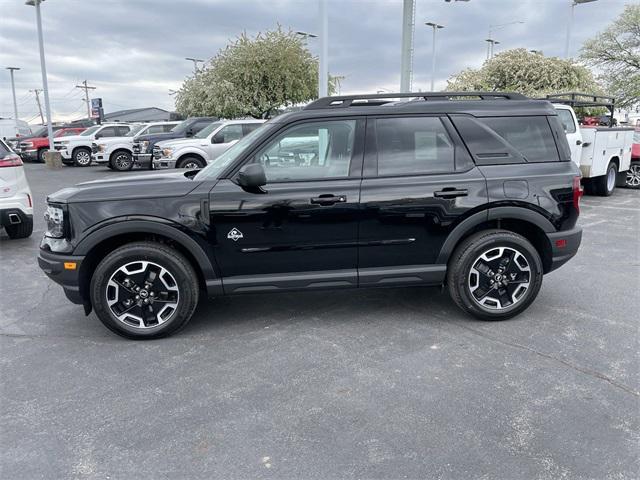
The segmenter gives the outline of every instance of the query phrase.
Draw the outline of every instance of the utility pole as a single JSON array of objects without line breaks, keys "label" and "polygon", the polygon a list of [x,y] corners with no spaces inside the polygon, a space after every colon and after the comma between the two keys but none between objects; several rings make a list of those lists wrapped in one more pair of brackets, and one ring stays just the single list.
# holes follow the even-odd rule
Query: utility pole
[{"label": "utility pole", "polygon": [[7,67],[6,69],[10,71],[11,83],[13,99],[14,111],[14,119],[16,131],[16,136],[18,133],[18,114],[16,97],[15,90],[14,75],[14,71],[21,69],[18,67]]},{"label": "utility pole", "polygon": [[410,92],[412,80],[412,64],[413,48],[414,28],[415,6],[415,0],[403,0],[402,36],[401,59],[401,70],[400,91],[403,93]]},{"label": "utility pole", "polygon": [[596,1],[597,0],[572,0],[570,10],[570,14],[567,25],[566,38],[565,43],[564,58],[569,58],[570,42],[573,23],[575,6],[582,4],[589,3]]},{"label": "utility pole", "polygon": [[87,109],[88,119],[91,119],[91,107],[89,99],[88,92],[90,90],[94,90],[97,88],[93,86],[88,86],[87,81],[88,80],[84,80],[81,85],[76,85],[76,88],[83,89],[85,93],[85,100],[87,105]]},{"label": "utility pole", "polygon": [[34,89],[29,91],[35,93],[36,99],[36,100],[38,107],[42,125],[46,124],[45,123],[44,117],[39,97],[39,93],[43,90],[39,89]]},{"label": "utility pole", "polygon": [[185,60],[192,61],[194,65],[194,74],[197,74],[198,72],[198,63],[204,63],[204,60],[202,59],[193,58],[189,57],[186,57]]}]

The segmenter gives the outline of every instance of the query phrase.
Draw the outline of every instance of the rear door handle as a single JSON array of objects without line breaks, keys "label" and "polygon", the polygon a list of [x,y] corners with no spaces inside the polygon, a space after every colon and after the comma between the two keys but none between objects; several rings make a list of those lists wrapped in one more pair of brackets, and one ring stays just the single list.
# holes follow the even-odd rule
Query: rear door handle
[{"label": "rear door handle", "polygon": [[319,196],[311,198],[310,201],[311,203],[323,206],[327,206],[332,205],[338,203],[346,203],[347,199],[346,195],[323,194]]},{"label": "rear door handle", "polygon": [[448,187],[438,191],[434,191],[434,197],[443,198],[452,198],[466,196],[468,195],[468,189],[457,189],[452,187]]}]

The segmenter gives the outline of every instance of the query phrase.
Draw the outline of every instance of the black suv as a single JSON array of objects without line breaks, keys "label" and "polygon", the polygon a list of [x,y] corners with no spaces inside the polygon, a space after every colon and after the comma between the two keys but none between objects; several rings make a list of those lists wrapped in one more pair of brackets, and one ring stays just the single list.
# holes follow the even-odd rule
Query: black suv
[{"label": "black suv", "polygon": [[170,132],[141,135],[134,138],[132,149],[133,154],[132,156],[134,163],[143,168],[152,168],[152,155],[155,144],[161,141],[174,139],[191,137],[212,123],[218,120],[218,117],[190,117],[178,124]]},{"label": "black suv", "polygon": [[141,176],[81,184],[49,195],[46,217],[48,226],[39,251],[39,265],[51,279],[62,285],[68,298],[90,312],[92,307],[106,327],[128,338],[152,338],[170,335],[185,325],[195,310],[199,297],[277,291],[416,285],[447,285],[454,301],[468,313],[488,320],[509,318],[525,310],[538,295],[543,276],[575,256],[581,240],[581,229],[576,226],[581,193],[579,171],[572,161],[563,128],[551,103],[510,93],[484,92],[332,96],[313,102],[303,110],[276,117],[235,144],[203,170]]}]

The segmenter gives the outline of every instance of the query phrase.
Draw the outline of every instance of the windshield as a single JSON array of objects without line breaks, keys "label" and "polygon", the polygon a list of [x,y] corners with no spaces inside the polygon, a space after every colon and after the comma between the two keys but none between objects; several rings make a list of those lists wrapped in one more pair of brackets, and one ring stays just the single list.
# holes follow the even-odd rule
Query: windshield
[{"label": "windshield", "polygon": [[242,154],[247,148],[251,147],[255,138],[262,133],[265,128],[270,128],[272,124],[267,123],[256,129],[241,139],[226,151],[211,162],[195,176],[194,180],[204,180],[217,178],[220,173],[228,166],[242,155]]},{"label": "windshield", "polygon": [[173,132],[178,133],[185,131],[190,123],[191,123],[191,120],[187,119],[178,124],[172,129],[169,131]]},{"label": "windshield", "polygon": [[126,137],[130,137],[134,136],[142,130],[148,126],[146,125],[140,125],[132,127],[132,128],[129,132],[124,135]]},{"label": "windshield", "polygon": [[35,137],[44,137],[48,136],[48,130],[46,126],[42,126],[44,127],[40,127],[34,131],[33,131],[32,135]]},{"label": "windshield", "polygon": [[91,135],[100,128],[101,128],[101,125],[96,125],[89,128],[80,134],[82,136],[87,136]]},{"label": "windshield", "polygon": [[199,132],[192,137],[197,138],[201,139],[208,137],[213,131],[222,125],[222,122],[215,122],[211,124],[204,128]]}]

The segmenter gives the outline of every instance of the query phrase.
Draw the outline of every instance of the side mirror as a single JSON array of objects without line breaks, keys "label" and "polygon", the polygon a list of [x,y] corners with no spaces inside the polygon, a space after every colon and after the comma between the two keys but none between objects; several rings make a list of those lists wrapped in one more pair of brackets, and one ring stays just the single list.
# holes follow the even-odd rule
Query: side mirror
[{"label": "side mirror", "polygon": [[194,132],[192,128],[189,128],[186,132],[186,136],[188,137],[192,137],[194,134]]},{"label": "side mirror", "polygon": [[217,135],[217,134],[213,136],[211,141],[213,145],[214,144],[220,144],[224,143],[224,136],[222,135]]},{"label": "side mirror", "polygon": [[266,175],[264,169],[259,163],[253,163],[243,166],[239,171],[237,179],[238,184],[245,190],[251,193],[266,193],[261,187],[267,184]]}]

